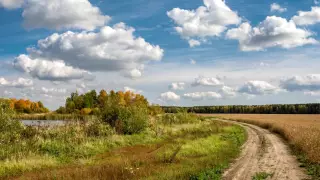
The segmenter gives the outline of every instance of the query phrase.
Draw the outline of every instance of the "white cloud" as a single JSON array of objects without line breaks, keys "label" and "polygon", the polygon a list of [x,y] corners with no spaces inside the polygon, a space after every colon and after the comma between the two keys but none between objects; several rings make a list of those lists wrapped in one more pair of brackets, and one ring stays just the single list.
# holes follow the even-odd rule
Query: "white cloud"
[{"label": "white cloud", "polygon": [[14,9],[21,8],[24,2],[24,0],[0,0],[0,7],[3,7],[7,9]]},{"label": "white cloud", "polygon": [[194,82],[190,85],[195,86],[221,86],[223,85],[223,81],[222,83],[218,78],[210,77],[212,78],[208,77],[199,77],[197,78],[196,78]]},{"label": "white cloud", "polygon": [[192,59],[190,59],[190,64],[194,65],[198,62],[196,60]]},{"label": "white cloud", "polygon": [[318,0],[314,0],[314,4],[318,5],[319,3],[319,1]]},{"label": "white cloud", "polygon": [[272,12],[276,12],[276,11],[280,13],[282,13],[288,10],[286,9],[288,8],[284,8],[280,6],[280,5],[276,3],[272,3],[270,6],[270,11]]},{"label": "white cloud", "polygon": [[231,29],[227,31],[226,38],[232,39],[239,40],[240,48],[243,51],[259,51],[263,50],[267,48],[274,47],[291,48],[301,46],[308,44],[316,44],[317,42],[315,39],[310,37],[313,33],[305,29],[297,28],[293,21],[288,21],[284,18],[273,16],[269,16],[256,27],[252,28],[250,24],[246,22],[242,24],[237,28]]},{"label": "white cloud", "polygon": [[200,46],[201,44],[201,42],[197,40],[193,39],[190,39],[188,42],[190,47]]},{"label": "white cloud", "polygon": [[79,69],[68,66],[62,61],[51,61],[40,59],[31,59],[29,56],[25,55],[20,55],[15,59],[14,64],[13,64],[15,68],[23,72],[27,73],[33,77],[42,80],[63,81],[65,81],[75,79],[87,79],[91,76],[89,72]]},{"label": "white cloud", "polygon": [[220,94],[225,98],[231,98],[236,96],[237,94],[236,89],[226,86],[223,86],[219,91]]},{"label": "white cloud", "polygon": [[143,91],[139,90],[126,86],[125,88],[124,86],[124,90],[125,92],[129,91],[134,93],[141,94],[142,92]]},{"label": "white cloud", "polygon": [[298,25],[312,25],[320,22],[320,7],[313,7],[312,6],[311,11],[298,11],[298,15],[293,17],[292,20]]},{"label": "white cloud", "polygon": [[22,88],[29,87],[33,86],[33,81],[29,79],[19,78],[17,80],[9,81],[2,77],[1,79],[0,77],[0,88],[1,86],[4,87],[9,87]]},{"label": "white cloud", "polygon": [[275,94],[281,91],[282,90],[272,85],[267,82],[263,81],[248,81],[242,86],[238,89],[238,92],[251,95],[260,95]]},{"label": "white cloud", "polygon": [[94,7],[88,0],[28,0],[25,4],[23,13],[22,15],[24,19],[24,26],[29,29],[40,28],[44,28],[57,30],[68,29],[74,29],[93,30],[98,27],[104,26],[111,18],[102,14],[98,7]]},{"label": "white cloud", "polygon": [[41,94],[49,96],[62,96],[66,94],[67,94],[67,90],[63,88],[50,88],[42,87],[40,91]]},{"label": "white cloud", "polygon": [[173,84],[169,85],[169,90],[184,90],[185,86],[185,83],[183,82],[177,82],[175,83],[171,83]]},{"label": "white cloud", "polygon": [[157,46],[151,45],[142,38],[134,36],[134,28],[126,26],[124,23],[119,23],[112,27],[108,26],[102,27],[99,32],[73,32],[69,31],[62,34],[58,34],[56,33],[44,39],[38,41],[38,48],[29,48],[28,50],[31,56],[49,60],[57,59],[62,60],[67,64],[74,67],[90,71],[128,71],[140,67],[145,63],[152,60],[155,61],[159,61],[162,59],[164,50]]},{"label": "white cloud", "polygon": [[136,79],[141,77],[142,76],[142,72],[140,70],[136,69],[132,69],[132,70],[126,73],[125,76],[126,77],[128,77],[132,79]]},{"label": "white cloud", "polygon": [[320,89],[320,74],[310,74],[312,75],[299,76],[295,76],[286,78],[281,80],[280,85],[283,88],[289,91],[319,91]]},{"label": "white cloud", "polygon": [[[178,8],[175,8],[167,12],[167,14],[176,24],[175,30],[185,39],[189,40],[193,38],[199,38],[204,39],[210,37],[220,36],[222,32],[226,30],[228,25],[240,24],[241,18],[225,4],[225,2],[221,0],[203,0],[205,6],[201,6],[194,10],[186,10]],[[190,45],[200,45],[200,41],[193,41],[193,43],[189,42]]]},{"label": "white cloud", "polygon": [[308,91],[303,93],[306,95],[313,96],[320,96],[320,91]]},{"label": "white cloud", "polygon": [[169,91],[169,92],[162,93],[160,96],[161,100],[166,101],[176,101],[180,100],[180,96],[176,94],[173,92]]},{"label": "white cloud", "polygon": [[187,99],[191,99],[195,101],[207,99],[220,99],[222,98],[221,94],[214,92],[196,92],[192,93],[187,93],[182,96]]}]

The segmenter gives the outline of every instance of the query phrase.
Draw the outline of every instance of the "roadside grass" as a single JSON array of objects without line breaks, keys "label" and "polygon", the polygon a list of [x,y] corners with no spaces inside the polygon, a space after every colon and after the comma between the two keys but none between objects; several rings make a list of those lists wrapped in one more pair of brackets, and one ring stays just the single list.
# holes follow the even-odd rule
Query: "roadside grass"
[{"label": "roadside grass", "polygon": [[157,133],[153,131],[139,135],[123,136],[118,135],[107,138],[108,142],[112,142],[113,146],[112,150],[104,149],[106,153],[98,153],[99,155],[94,156],[86,163],[79,165],[79,163],[71,165],[66,165],[61,167],[38,170],[23,174],[23,176],[16,176],[17,179],[100,179],[106,178],[111,179],[217,179],[221,178],[223,171],[228,165],[240,152],[240,147],[246,139],[246,134],[244,129],[239,126],[217,121],[204,121],[200,123],[181,125],[161,126],[163,136],[156,136]]},{"label": "roadside grass", "polygon": [[260,172],[258,173],[256,173],[252,178],[252,180],[265,180],[269,178],[269,177],[272,178],[273,174],[272,173]]},{"label": "roadside grass", "polygon": [[238,121],[253,124],[269,130],[279,135],[285,139],[289,144],[291,148],[293,154],[297,156],[298,159],[301,164],[300,166],[306,168],[308,175],[310,175],[315,179],[320,179],[320,115],[292,115],[258,114],[217,114],[215,115],[210,115],[219,118]]}]

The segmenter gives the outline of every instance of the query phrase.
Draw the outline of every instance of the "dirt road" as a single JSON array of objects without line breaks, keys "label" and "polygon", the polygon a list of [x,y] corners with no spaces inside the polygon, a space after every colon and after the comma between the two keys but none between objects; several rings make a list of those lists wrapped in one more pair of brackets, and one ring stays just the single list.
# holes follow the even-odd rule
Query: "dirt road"
[{"label": "dirt road", "polygon": [[309,179],[309,177],[305,175],[304,170],[299,167],[299,163],[297,162],[296,157],[292,156],[287,146],[283,141],[283,140],[276,135],[269,132],[269,131],[256,126],[244,123],[232,122],[238,124],[246,128],[248,134],[248,138],[247,142],[243,145],[243,149],[240,156],[223,175],[223,179],[228,180],[249,180],[258,175],[256,173],[262,173],[268,177],[268,179],[276,180],[280,180],[284,179],[293,180]]}]

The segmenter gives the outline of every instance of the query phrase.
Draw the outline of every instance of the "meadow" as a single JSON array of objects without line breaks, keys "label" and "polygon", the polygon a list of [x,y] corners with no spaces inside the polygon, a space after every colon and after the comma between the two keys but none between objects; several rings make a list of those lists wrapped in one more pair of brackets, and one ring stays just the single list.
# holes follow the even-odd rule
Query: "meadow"
[{"label": "meadow", "polygon": [[[114,127],[98,118],[77,121],[73,121],[63,126],[55,127],[25,127],[18,121],[12,119],[14,112],[4,104],[0,104],[0,140],[0,179],[7,179],[209,179],[220,179],[224,170],[229,164],[240,153],[240,147],[244,142],[246,138],[245,130],[239,126],[217,121],[211,121],[186,112],[180,112],[176,114],[160,114],[147,116],[147,122],[142,124],[145,128],[141,129],[141,120],[146,116],[136,114],[132,111],[126,122],[119,127],[117,122]],[[139,119],[132,124],[132,118]],[[126,111],[124,111],[123,120],[125,120]]]},{"label": "meadow", "polygon": [[290,145],[295,155],[297,155],[299,159],[302,164],[302,166],[306,166],[310,174],[317,178],[320,178],[320,115],[304,115],[272,114],[215,114],[206,116],[214,116],[219,118],[239,121],[254,124],[267,129],[282,136]]}]

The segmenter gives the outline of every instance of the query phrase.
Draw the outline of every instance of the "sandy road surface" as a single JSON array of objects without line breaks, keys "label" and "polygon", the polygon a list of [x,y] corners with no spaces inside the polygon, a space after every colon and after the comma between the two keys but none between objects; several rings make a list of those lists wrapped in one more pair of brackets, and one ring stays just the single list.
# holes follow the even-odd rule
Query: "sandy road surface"
[{"label": "sandy road surface", "polygon": [[305,175],[304,170],[299,167],[299,164],[294,156],[291,155],[289,150],[281,138],[267,130],[261,128],[250,124],[228,121],[234,123],[239,124],[244,127],[247,131],[248,135],[248,140],[243,146],[242,152],[240,156],[223,175],[223,179],[228,180],[251,180],[257,173],[264,172],[273,175],[267,179],[278,180],[286,179],[289,180],[294,180],[309,179],[309,177]]}]

